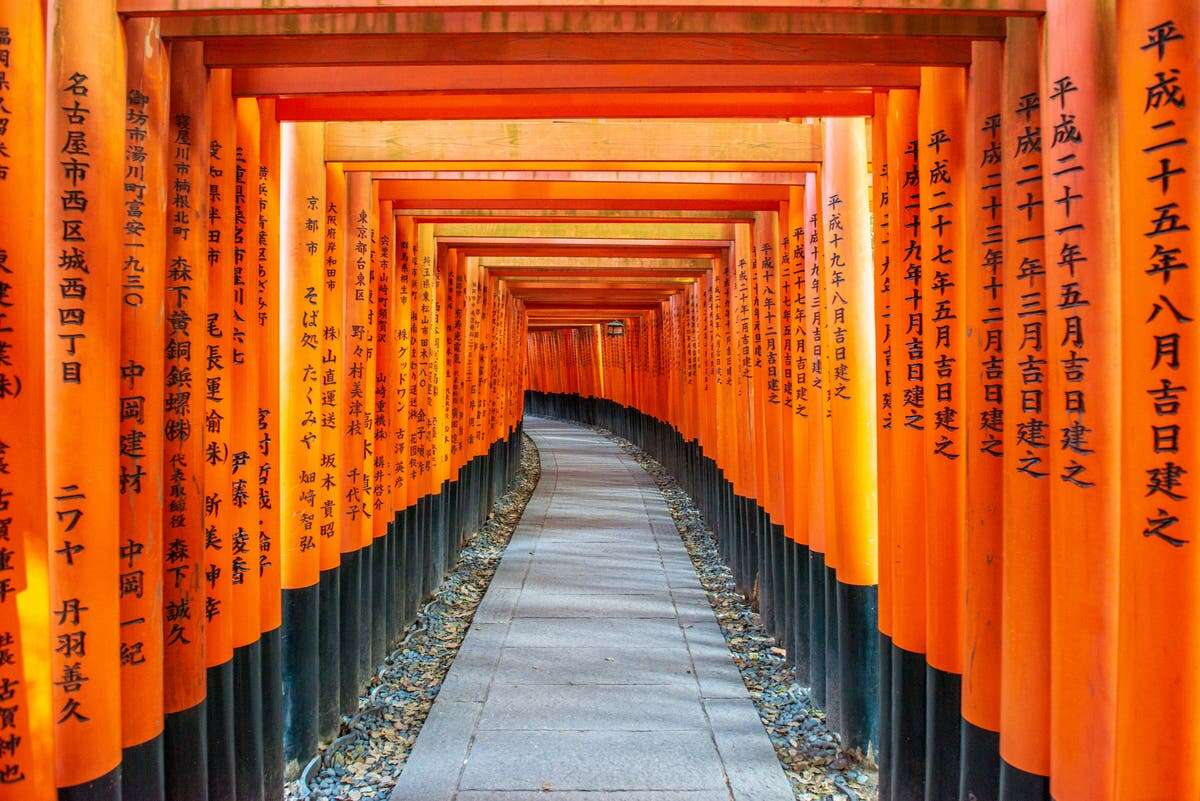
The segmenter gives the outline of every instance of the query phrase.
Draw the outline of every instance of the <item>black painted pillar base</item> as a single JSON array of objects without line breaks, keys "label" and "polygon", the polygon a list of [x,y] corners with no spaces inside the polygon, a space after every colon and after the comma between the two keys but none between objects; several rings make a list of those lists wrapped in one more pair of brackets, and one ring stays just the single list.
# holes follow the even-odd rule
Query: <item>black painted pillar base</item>
[{"label": "black painted pillar base", "polygon": [[357,711],[360,685],[359,666],[360,643],[361,551],[355,550],[341,554],[338,587],[340,599],[339,610],[340,614],[338,662],[339,682],[339,710],[341,715],[352,715]]},{"label": "black painted pillar base", "polygon": [[811,670],[810,621],[811,602],[810,591],[809,564],[812,558],[808,546],[797,542],[794,546],[793,563],[793,595],[795,604],[792,627],[794,631],[793,637],[795,644],[793,660],[798,680],[805,686],[811,686],[812,680]]},{"label": "black painted pillar base", "polygon": [[319,628],[319,673],[318,730],[319,740],[326,741],[333,739],[340,728],[341,706],[340,680],[341,666],[341,600],[340,579],[341,567],[325,570],[320,573],[318,588]]},{"label": "black painted pillar base", "polygon": [[842,701],[843,695],[842,686],[839,629],[840,610],[839,605],[838,581],[835,568],[825,564],[825,630],[826,717],[829,724],[835,731],[843,731]]},{"label": "black painted pillar base", "polygon": [[880,718],[878,689],[879,679],[878,591],[876,586],[851,585],[838,581],[839,678],[841,683],[841,725],[839,729],[844,747],[857,750],[865,754],[878,751]]},{"label": "black painted pillar base", "polygon": [[[208,789],[207,720],[206,702],[202,702],[192,707],[165,715],[163,736],[165,795],[170,801],[207,801]],[[91,796],[65,797],[60,790],[60,801],[83,801]]]},{"label": "black painted pillar base", "polygon": [[892,672],[891,686],[892,696],[892,739],[890,751],[892,770],[891,783],[892,801],[925,801],[926,707],[925,654],[905,650],[893,643],[891,664]]},{"label": "black painted pillar base", "polygon": [[926,671],[927,686],[926,691],[926,801],[946,798],[955,799],[958,793],[961,746],[961,675],[941,670],[927,664]]},{"label": "black painted pillar base", "polygon": [[387,584],[388,560],[386,536],[374,537],[371,547],[372,553],[372,575],[371,616],[371,636],[370,663],[367,682],[383,662],[388,653],[386,627],[387,605]]},{"label": "black painted pillar base", "polygon": [[282,667],[282,626],[262,633],[260,640],[262,671],[263,751],[263,771],[264,797],[269,801],[282,798],[284,785]]},{"label": "black painted pillar base", "polygon": [[825,590],[826,570],[823,553],[816,551],[810,551],[809,570],[809,632],[810,654],[810,684],[814,703],[821,708],[827,708],[826,664],[826,594]]},{"label": "black painted pillar base", "polygon": [[1000,778],[999,733],[975,725],[964,718],[961,724],[961,764],[958,797],[959,801],[998,801]]},{"label": "black painted pillar base", "polygon": [[295,779],[309,759],[316,753],[318,742],[319,647],[319,586],[315,584],[304,588],[284,589],[282,593],[282,658],[283,700],[283,743],[285,778],[289,780]]},{"label": "black painted pillar base", "polygon": [[122,775],[121,766],[119,765],[110,771],[90,781],[72,786],[57,788],[58,801],[122,801]]},{"label": "black painted pillar base", "polygon": [[1002,801],[1051,801],[1049,777],[1027,772],[1011,765],[1002,759],[1000,767],[1000,773],[999,796]]},{"label": "black painted pillar base", "polygon": [[160,734],[144,742],[124,748],[122,752],[121,777],[121,790],[123,798],[150,801],[162,801],[165,797],[165,786],[163,746],[163,736]]},{"label": "black painted pillar base", "polygon": [[237,801],[265,801],[263,776],[262,679],[261,645],[259,641],[235,648],[233,657],[234,675],[234,735],[237,751],[235,771]]},{"label": "black painted pillar base", "polygon": [[234,801],[236,792],[235,767],[233,672],[232,660],[208,668],[206,672],[207,691],[206,695],[208,752],[208,801]]},{"label": "black painted pillar base", "polygon": [[357,679],[356,691],[360,695],[365,691],[373,671],[372,646],[372,628],[371,617],[373,606],[373,576],[374,542],[372,538],[359,551],[359,635],[357,656],[358,660],[356,675]]},{"label": "black painted pillar base", "polygon": [[879,776],[879,801],[889,801],[891,797],[891,774],[892,714],[892,672],[891,668],[892,644],[890,636],[881,632],[878,634],[879,680],[879,699],[880,731],[878,756]]}]

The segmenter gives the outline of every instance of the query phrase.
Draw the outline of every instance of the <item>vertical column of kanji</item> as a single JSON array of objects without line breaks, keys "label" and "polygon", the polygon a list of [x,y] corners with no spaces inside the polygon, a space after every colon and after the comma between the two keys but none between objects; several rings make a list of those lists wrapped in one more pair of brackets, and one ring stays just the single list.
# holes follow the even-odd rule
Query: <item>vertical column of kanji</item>
[{"label": "vertical column of kanji", "polygon": [[[1123,357],[1123,515],[1121,537],[1115,793],[1119,799],[1186,798],[1200,796],[1200,709],[1193,678],[1200,663],[1200,618],[1196,609],[1200,564],[1195,533],[1197,456],[1195,389],[1199,385],[1196,321],[1200,307],[1200,285],[1195,272],[1199,198],[1193,176],[1197,166],[1197,42],[1200,38],[1200,7],[1190,2],[1165,0],[1118,5],[1118,57],[1123,60],[1120,79],[1123,326],[1129,342]],[[1152,177],[1164,171],[1182,169],[1170,183]],[[1157,765],[1149,774],[1138,766]]]},{"label": "vertical column of kanji", "polygon": [[807,258],[808,228],[805,216],[805,190],[802,185],[789,188],[788,223],[789,237],[786,249],[791,265],[791,275],[786,277],[792,297],[792,329],[791,333],[792,367],[791,400],[794,417],[791,441],[793,468],[793,479],[788,488],[794,512],[795,548],[793,569],[794,639],[795,644],[793,658],[799,679],[806,684],[811,681],[809,625],[810,610],[809,565],[810,560],[811,478],[813,471],[811,452],[814,420],[811,385],[811,345],[808,326],[811,314],[807,301]]},{"label": "vertical column of kanji", "polygon": [[887,150],[887,92],[876,92],[874,96],[874,113],[871,119],[871,208],[874,278],[876,383],[878,556],[879,704],[879,757],[880,797],[887,799],[890,794],[888,761],[891,734],[890,676],[892,617],[892,554],[891,435],[893,423],[892,367],[893,351],[891,302],[893,273],[890,258],[890,215]]},{"label": "vertical column of kanji", "polygon": [[45,148],[62,146],[45,139],[45,37],[42,5],[17,0],[5,0],[0,3],[0,60],[6,81],[0,95],[0,219],[0,297],[3,301],[0,359],[0,494],[4,515],[0,520],[0,686],[5,687],[5,715],[0,721],[0,799],[7,801],[47,801],[54,796],[54,721],[57,708],[51,708],[50,628],[47,557],[52,557],[47,546],[44,379],[46,339],[44,310],[49,291],[44,270],[45,170],[62,170],[58,164],[46,164]]},{"label": "vertical column of kanji", "polygon": [[[344,412],[342,394],[343,366],[343,339],[346,290],[344,257],[346,241],[346,177],[341,163],[326,163],[325,168],[324,240],[323,244],[320,388],[320,450],[318,485],[318,513],[320,565],[319,589],[319,644],[320,678],[319,717],[320,737],[324,741],[336,737],[342,712],[353,714],[354,708],[345,705],[341,679],[342,623],[347,612],[342,603],[342,579],[341,554],[347,547],[343,535],[344,516],[341,474],[343,468]],[[355,626],[355,619],[346,623]]]},{"label": "vertical column of kanji", "polygon": [[162,798],[163,644],[161,587],[163,467],[163,328],[166,203],[165,173],[168,108],[168,57],[155,20],[138,18],[126,22],[127,65],[121,326],[120,435],[120,531],[118,551],[121,607],[122,793],[149,800]]},{"label": "vertical column of kanji", "polygon": [[[729,254],[712,259],[713,281],[713,303],[716,386],[719,408],[718,437],[718,477],[721,489],[721,517],[719,529],[722,555],[732,570],[737,550],[732,546],[736,540],[736,493],[738,462],[736,440],[733,377],[733,347],[731,305],[733,263]],[[629,362],[630,358],[628,337],[623,337],[621,343],[626,405],[630,402]]]},{"label": "vertical column of kanji", "polygon": [[892,739],[889,754],[890,787],[894,801],[924,800],[925,732],[926,568],[924,483],[926,456],[924,437],[926,418],[923,382],[925,370],[921,276],[921,233],[920,173],[917,161],[918,93],[912,90],[892,90],[888,94],[887,146],[890,217],[889,256],[893,272],[892,296],[893,332],[898,349],[893,378],[895,404],[890,478],[892,511],[892,653],[891,657]]},{"label": "vertical column of kanji", "polygon": [[833,417],[834,492],[838,515],[837,607],[843,742],[867,752],[869,746],[878,749],[878,631],[878,503],[874,286],[874,263],[872,255],[867,131],[864,118],[828,118],[824,120],[823,180],[826,210],[826,251],[828,298],[825,308],[830,332],[831,409]]},{"label": "vertical column of kanji", "polygon": [[319,625],[319,557],[316,497],[320,464],[320,312],[322,301],[323,216],[325,207],[324,128],[320,122],[280,123],[280,356],[279,410],[280,416],[280,549],[283,615],[282,652],[285,775],[293,777],[316,751],[318,739]]},{"label": "vertical column of kanji", "polygon": [[375,309],[375,326],[374,451],[374,513],[373,522],[374,546],[373,577],[374,631],[377,641],[376,665],[385,657],[389,647],[390,596],[394,589],[390,581],[391,523],[393,519],[392,484],[390,388],[394,379],[391,375],[393,344],[391,334],[393,297],[391,290],[394,273],[395,218],[390,200],[375,204],[377,247]]},{"label": "vertical column of kanji", "polygon": [[963,220],[965,169],[965,72],[960,68],[922,68],[918,131],[921,208],[921,290],[924,297],[924,349],[928,362],[924,377],[924,397],[930,409],[924,432],[926,455],[925,514],[927,601],[927,735],[926,792],[933,797],[951,797],[957,790],[960,757],[963,587],[961,562],[965,511],[966,476],[963,441],[965,316],[963,268],[967,226]]},{"label": "vertical column of kanji", "polygon": [[751,224],[735,224],[735,242],[733,250],[734,271],[730,296],[734,347],[733,381],[738,426],[736,435],[739,443],[739,465],[738,478],[742,484],[734,490],[739,495],[738,556],[734,577],[740,591],[748,597],[753,590],[757,572],[756,539],[758,526],[757,481],[758,474],[756,428],[761,422],[755,413],[753,339],[753,229]]},{"label": "vertical column of kanji", "polygon": [[211,801],[232,798],[235,791],[234,768],[231,578],[232,564],[232,468],[230,438],[233,398],[229,375],[231,361],[233,280],[232,248],[236,129],[229,69],[216,69],[210,75],[210,134],[207,145],[209,158],[204,186],[208,199],[206,227],[207,303],[205,313],[204,470],[203,475],[205,616],[207,685],[208,793]]},{"label": "vertical column of kanji", "polygon": [[783,565],[786,537],[783,526],[787,516],[787,496],[785,490],[783,411],[780,373],[779,242],[779,214],[776,210],[760,214],[760,223],[756,227],[760,250],[757,290],[759,311],[756,317],[760,322],[763,371],[760,384],[763,400],[766,446],[766,483],[768,487],[767,527],[763,541],[766,558],[761,560],[766,571],[760,596],[765,595],[771,600],[768,610],[773,633],[782,640],[783,601]]},{"label": "vertical column of kanji", "polygon": [[396,512],[394,523],[400,535],[400,554],[399,597],[402,630],[415,618],[417,601],[415,571],[420,560],[414,511],[415,498],[409,458],[412,398],[413,337],[415,276],[416,261],[415,256],[414,224],[411,216],[397,219],[397,245],[396,298],[394,324],[395,347],[394,352],[395,394],[393,441]]},{"label": "vertical column of kanji", "polygon": [[432,537],[428,482],[429,464],[427,445],[429,425],[429,389],[428,378],[430,351],[429,339],[432,307],[431,284],[432,257],[430,251],[432,244],[430,226],[417,224],[413,238],[414,246],[413,312],[410,334],[413,350],[410,374],[409,441],[409,479],[411,483],[410,496],[415,502],[414,515],[419,561],[413,569],[416,586],[413,592],[418,601],[429,591],[432,559]]},{"label": "vertical column of kanji", "polygon": [[119,685],[118,510],[118,377],[120,304],[118,274],[109,267],[122,263],[122,206],[114,200],[123,183],[124,51],[121,30],[111,1],[65,8],[57,1],[48,6],[46,136],[45,254],[46,350],[46,451],[50,566],[49,573],[57,770],[60,797],[120,799],[121,730]]},{"label": "vertical column of kanji", "polygon": [[1001,115],[1003,263],[1001,303],[1004,310],[1003,443],[1002,531],[1003,539],[1001,634],[1001,797],[1008,800],[1048,798],[1049,746],[1049,480],[1046,390],[1046,314],[1040,108],[1038,89],[1040,24],[1035,20],[1009,19],[1004,47]]},{"label": "vertical column of kanji", "polygon": [[365,481],[366,419],[369,411],[365,387],[370,280],[370,173],[351,172],[347,179],[347,199],[346,297],[343,328],[342,370],[346,377],[342,392],[344,424],[343,429],[342,463],[339,469],[343,509],[341,602],[345,615],[341,629],[341,703],[343,710],[356,709],[358,693],[368,678],[361,668],[364,649],[369,651],[369,638],[362,635],[369,622],[369,610],[362,604],[364,585],[369,589],[369,575],[364,574],[368,564],[365,548],[371,541],[370,497],[364,490]]},{"label": "vertical column of kanji", "polygon": [[964,416],[966,473],[964,553],[964,653],[976,655],[963,663],[961,785],[982,801],[995,801],[999,786],[999,705],[1002,536],[1002,383],[1003,375],[1001,271],[1003,261],[1001,205],[1001,44],[977,41],[973,46],[967,89],[965,203],[968,214],[963,275],[966,327]]},{"label": "vertical column of kanji", "polygon": [[[1051,674],[1050,757],[1051,793],[1059,801],[1113,799],[1120,490],[1120,405],[1121,357],[1117,134],[1115,11],[1112,4],[1068,0],[1048,5],[1044,28],[1042,92],[1042,160],[1045,188],[1048,402],[1050,495]],[[1154,151],[1157,168],[1144,175],[1143,190],[1164,195],[1184,180],[1182,160],[1171,146]],[[1169,80],[1162,87],[1164,97],[1183,88]]]},{"label": "vertical column of kanji", "polygon": [[275,356],[280,350],[279,308],[280,253],[279,224],[280,129],[273,99],[258,100],[260,137],[257,179],[256,283],[256,324],[264,357],[259,367],[258,428],[258,457],[259,567],[262,636],[261,640],[264,797],[270,799],[281,797],[283,790],[282,610],[280,549],[281,541],[279,448],[280,436],[279,391],[279,361]]},{"label": "vertical column of kanji", "polygon": [[364,433],[366,445],[366,463],[363,474],[369,478],[363,490],[370,507],[370,518],[364,531],[367,544],[369,578],[364,578],[365,587],[370,587],[362,607],[369,613],[369,649],[364,649],[366,675],[370,675],[384,657],[384,622],[380,614],[382,598],[387,589],[382,575],[386,545],[380,529],[386,524],[379,520],[383,503],[379,484],[382,473],[382,459],[377,456],[376,433],[380,424],[377,408],[376,386],[378,382],[378,293],[381,274],[380,261],[380,228],[377,181],[372,180],[368,202],[369,243],[369,279],[365,366],[365,383],[366,423]]},{"label": "vertical column of kanji", "polygon": [[263,763],[261,626],[258,472],[260,463],[258,419],[259,399],[259,367],[265,359],[257,316],[257,291],[256,228],[260,125],[258,102],[252,98],[238,98],[235,104],[236,145],[234,154],[233,259],[229,378],[234,405],[230,428],[231,468],[231,584],[235,763],[236,797],[245,801],[264,800]]},{"label": "vertical column of kanji", "polygon": [[809,371],[811,408],[809,460],[811,479],[809,505],[809,615],[810,681],[815,703],[824,707],[827,701],[826,674],[826,546],[829,518],[829,487],[830,477],[825,456],[828,439],[828,399],[825,380],[824,315],[822,307],[821,233],[820,182],[815,178],[805,184],[804,205],[807,237],[806,282],[805,304],[808,311],[806,338],[810,356]]},{"label": "vertical column of kanji", "polygon": [[164,733],[166,797],[203,800],[208,796],[205,688],[204,549],[203,470],[204,409],[202,376],[207,340],[205,325],[206,293],[207,178],[209,130],[208,81],[201,44],[176,44],[171,50],[166,263],[164,442],[165,500],[163,506],[163,565],[165,722]]},{"label": "vertical column of kanji", "polygon": [[1039,24],[1034,20],[1010,18],[1003,56],[1004,74],[1001,93],[1003,268],[1001,301],[1004,311],[1003,446],[1003,584],[1000,742],[1001,762],[1000,792],[1002,799],[1042,799],[1049,796],[1050,634],[1049,465],[1046,454],[1045,268],[1044,263],[1045,239],[1042,221],[1042,131],[1038,98]]}]

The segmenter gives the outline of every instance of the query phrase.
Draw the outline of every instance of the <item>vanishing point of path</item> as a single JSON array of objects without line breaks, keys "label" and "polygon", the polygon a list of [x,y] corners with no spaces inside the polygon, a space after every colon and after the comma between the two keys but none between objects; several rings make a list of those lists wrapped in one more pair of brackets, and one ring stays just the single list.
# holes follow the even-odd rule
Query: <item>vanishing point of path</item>
[{"label": "vanishing point of path", "polygon": [[391,801],[581,801],[606,798],[635,801],[790,801],[793,795],[661,495],[646,472],[601,435],[569,424],[527,417],[526,428],[540,450],[541,478],[399,779]]}]

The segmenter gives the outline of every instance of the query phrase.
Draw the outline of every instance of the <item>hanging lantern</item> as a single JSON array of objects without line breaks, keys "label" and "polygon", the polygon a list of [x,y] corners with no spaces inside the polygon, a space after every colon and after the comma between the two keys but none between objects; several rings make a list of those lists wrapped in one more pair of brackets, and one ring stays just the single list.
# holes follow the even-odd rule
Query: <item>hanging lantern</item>
[{"label": "hanging lantern", "polygon": [[611,337],[620,337],[624,335],[625,325],[622,321],[614,320],[606,324],[607,335]]}]

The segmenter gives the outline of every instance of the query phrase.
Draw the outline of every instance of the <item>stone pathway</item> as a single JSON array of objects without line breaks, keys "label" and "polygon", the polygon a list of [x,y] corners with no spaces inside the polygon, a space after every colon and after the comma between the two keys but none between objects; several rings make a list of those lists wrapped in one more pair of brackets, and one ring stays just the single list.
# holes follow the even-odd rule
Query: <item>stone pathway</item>
[{"label": "stone pathway", "polygon": [[541,478],[391,796],[391,801],[581,801],[604,798],[637,801],[787,801],[794,798],[663,499],[649,476],[614,444],[587,429],[528,417],[525,426],[540,450]]}]

